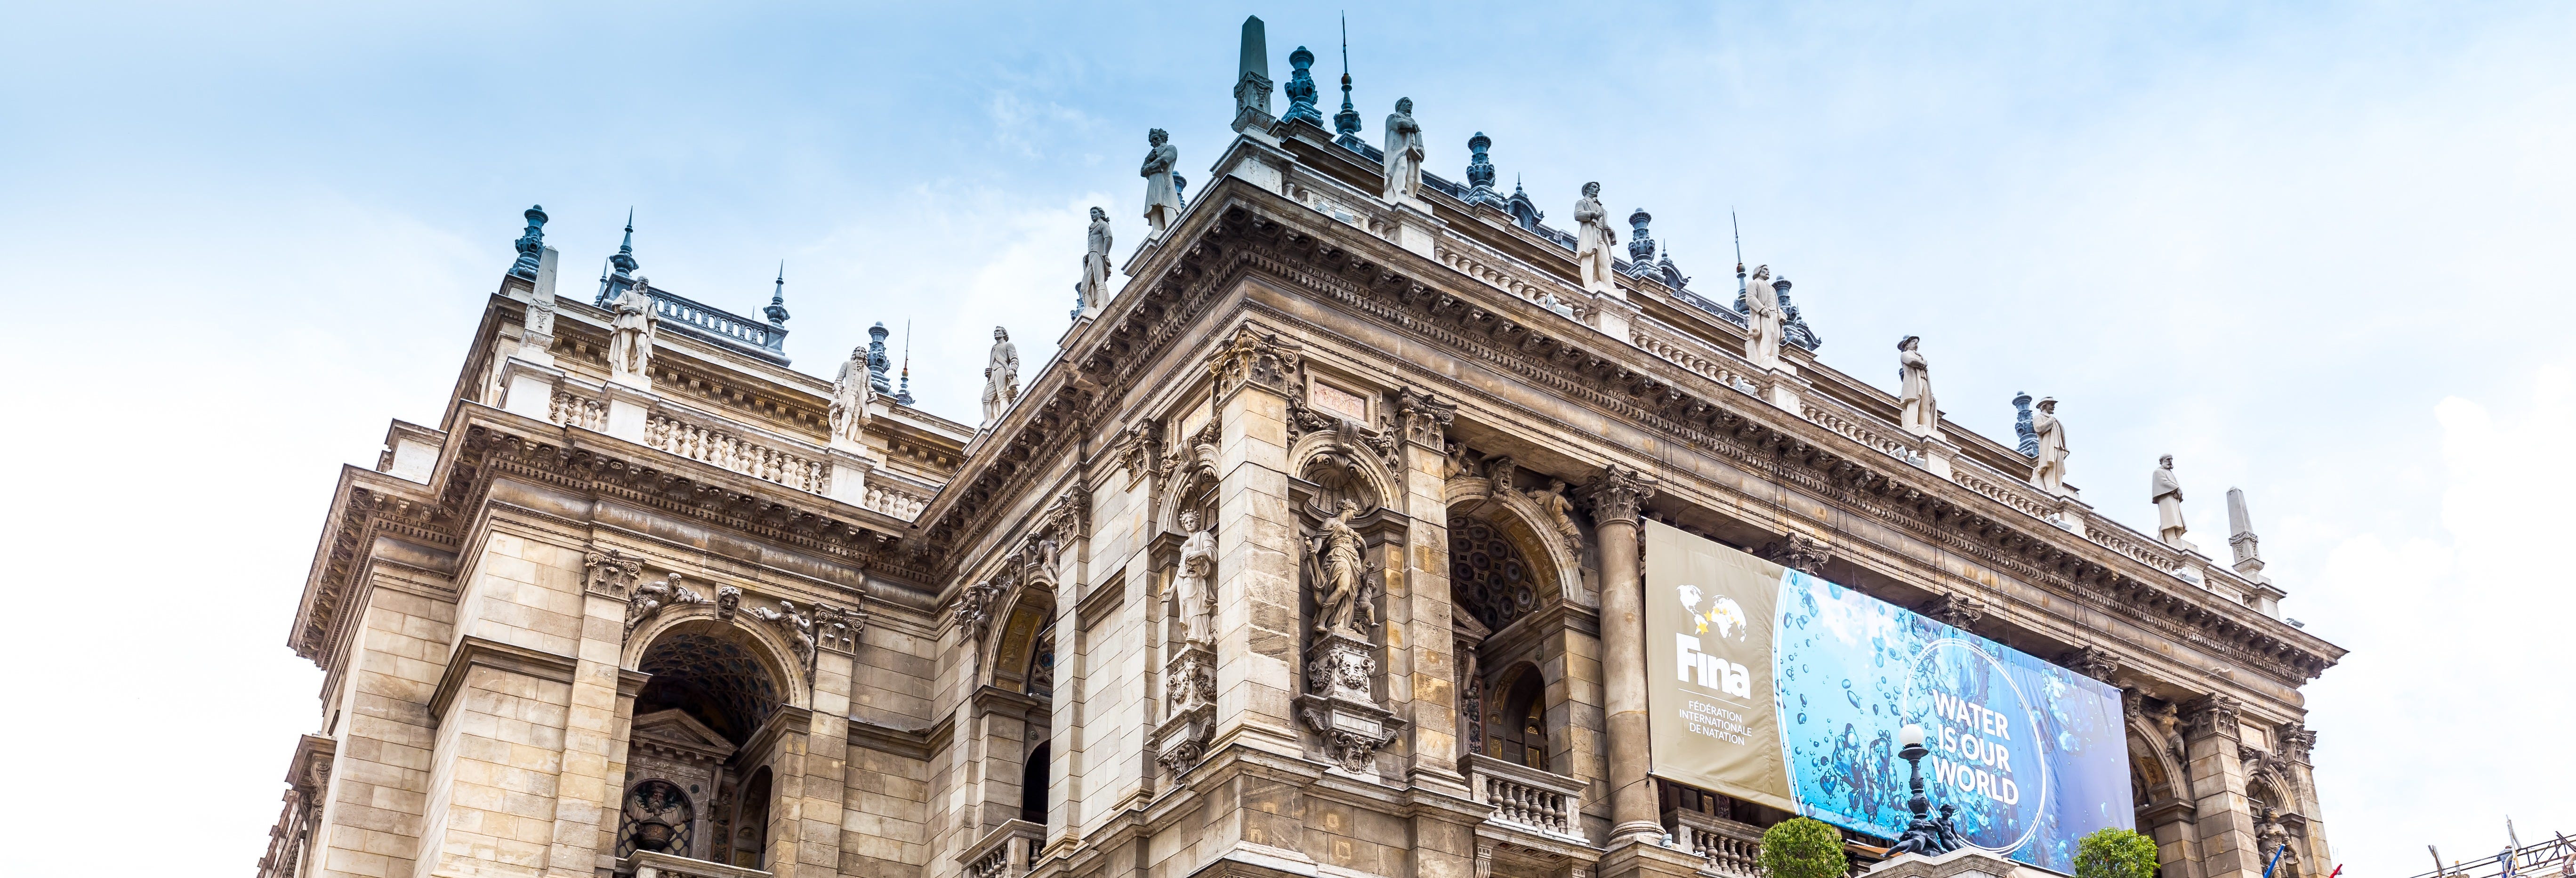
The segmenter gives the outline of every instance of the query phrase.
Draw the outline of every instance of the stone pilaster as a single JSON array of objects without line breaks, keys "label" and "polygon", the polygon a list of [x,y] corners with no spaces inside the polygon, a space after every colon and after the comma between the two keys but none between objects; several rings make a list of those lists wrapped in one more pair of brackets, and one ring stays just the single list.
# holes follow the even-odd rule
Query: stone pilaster
[{"label": "stone pilaster", "polygon": [[1216,522],[1216,701],[1211,749],[1242,746],[1286,756],[1301,755],[1292,703],[1299,691],[1297,663],[1301,629],[1295,521],[1288,504],[1286,405],[1298,362],[1292,345],[1248,327],[1241,329],[1210,358],[1214,414],[1218,428]]},{"label": "stone pilaster", "polygon": [[570,683],[547,875],[588,877],[598,867],[612,865],[617,812],[622,794],[634,696],[646,675],[621,670],[626,631],[625,621],[637,562],[612,551],[586,553],[581,632]]},{"label": "stone pilaster", "polygon": [[[818,647],[811,658],[812,712],[805,738],[806,754],[797,810],[795,876],[839,876],[843,809],[847,786],[848,721],[852,691],[853,663],[849,650]],[[792,874],[773,858],[772,871],[783,877]]]},{"label": "stone pilaster", "polygon": [[2247,774],[2238,753],[2240,702],[2226,695],[2210,695],[2188,704],[2182,712],[2187,764],[2203,878],[2253,878],[2262,874],[2263,864],[2254,837],[2255,828],[2247,794]]},{"label": "stone pilaster", "polygon": [[1609,755],[1608,773],[1612,806],[1612,844],[1629,837],[1660,836],[1662,831],[1649,772],[1639,517],[1640,505],[1654,493],[1653,480],[1634,470],[1614,463],[1583,490],[1593,511],[1601,554],[1602,582],[1600,623]]},{"label": "stone pilaster", "polygon": [[1409,771],[1415,784],[1452,785],[1462,795],[1465,789],[1457,768],[1460,724],[1457,684],[1460,665],[1453,623],[1454,607],[1449,583],[1447,511],[1444,489],[1449,462],[1444,455],[1446,429],[1456,407],[1410,392],[1398,395],[1403,443],[1400,453],[1399,487],[1405,494],[1391,504],[1411,519],[1405,542],[1390,560],[1387,585],[1390,625],[1400,626],[1390,638],[1389,693],[1407,722]]}]

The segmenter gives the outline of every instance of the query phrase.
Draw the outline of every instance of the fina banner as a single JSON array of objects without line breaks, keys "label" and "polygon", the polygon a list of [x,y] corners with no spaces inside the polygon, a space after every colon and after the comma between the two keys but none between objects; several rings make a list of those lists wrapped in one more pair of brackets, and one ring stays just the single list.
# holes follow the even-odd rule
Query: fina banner
[{"label": "fina banner", "polygon": [[1907,763],[1898,756],[1897,733],[1910,722],[1923,728],[1930,754],[1920,761],[1927,794],[1935,805],[1957,805],[1956,825],[1970,843],[1993,854],[2070,874],[2078,838],[2099,828],[2133,828],[2128,756],[2117,689],[2039,659],[1840,586],[1648,520],[1646,526],[1645,615],[1652,766],[1656,775],[1893,840],[1910,822]]}]

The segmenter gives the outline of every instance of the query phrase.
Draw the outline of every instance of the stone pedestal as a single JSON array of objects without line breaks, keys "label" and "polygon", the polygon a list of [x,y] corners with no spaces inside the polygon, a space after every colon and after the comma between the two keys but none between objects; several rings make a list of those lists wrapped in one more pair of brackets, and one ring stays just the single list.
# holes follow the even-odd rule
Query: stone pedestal
[{"label": "stone pedestal", "polygon": [[1958,446],[1936,436],[1922,438],[1917,452],[1921,455],[1921,466],[1927,471],[1944,479],[1953,479],[1953,461],[1960,453]]},{"label": "stone pedestal", "polygon": [[2057,873],[2035,868],[1972,848],[1962,849],[1930,857],[1917,854],[1903,854],[1878,863],[1862,874],[1875,878],[2053,878]]},{"label": "stone pedestal", "polygon": [[618,438],[641,444],[646,443],[648,414],[658,402],[658,397],[647,389],[640,389],[618,381],[612,381],[603,386],[603,390],[608,399],[608,418],[605,432]]},{"label": "stone pedestal", "polygon": [[552,400],[558,384],[566,374],[553,367],[550,354],[541,358],[524,355],[536,352],[523,350],[523,355],[512,355],[502,366],[503,408],[509,412],[542,421],[549,419]]},{"label": "stone pedestal", "polygon": [[1638,308],[1621,297],[1615,294],[1615,285],[1612,292],[1597,294],[1592,303],[1594,316],[1593,325],[1603,333],[1622,342],[1631,342],[1630,326],[1641,314]]},{"label": "stone pedestal", "polygon": [[1156,730],[1153,739],[1154,759],[1177,776],[1184,775],[1202,759],[1213,737],[1216,702],[1215,653],[1205,644],[1181,644],[1166,667],[1165,680],[1166,718]]},{"label": "stone pedestal", "polygon": [[1379,777],[1373,760],[1379,750],[1395,741],[1404,723],[1373,698],[1373,681],[1378,669],[1374,645],[1352,631],[1339,629],[1315,635],[1307,656],[1308,693],[1298,698],[1299,715],[1322,738],[1335,772],[1376,781]]},{"label": "stone pedestal", "polygon": [[1427,258],[1433,257],[1436,231],[1440,224],[1430,213],[1429,205],[1418,197],[1398,199],[1391,204],[1396,221],[1393,238],[1398,245]]},{"label": "stone pedestal", "polygon": [[864,507],[868,474],[875,468],[874,462],[864,456],[844,449],[837,440],[835,446],[826,451],[829,469],[828,480],[830,498],[851,505]]}]

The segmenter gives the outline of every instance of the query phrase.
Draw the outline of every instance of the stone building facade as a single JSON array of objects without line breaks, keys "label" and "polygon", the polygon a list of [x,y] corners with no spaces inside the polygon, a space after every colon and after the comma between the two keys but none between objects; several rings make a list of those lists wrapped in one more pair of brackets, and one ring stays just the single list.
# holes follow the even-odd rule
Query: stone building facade
[{"label": "stone building facade", "polygon": [[[1608,291],[1579,286],[1571,234],[1545,225],[1526,194],[1497,195],[1482,135],[1464,185],[1431,174],[1390,202],[1377,150],[1302,113],[1269,116],[1267,71],[1235,115],[1236,138],[1172,224],[1125,260],[1125,289],[1079,318],[999,419],[979,430],[921,411],[887,387],[881,335],[831,382],[787,368],[783,306],[747,319],[651,287],[626,249],[595,297],[562,295],[538,210],[473,336],[450,404],[436,427],[395,422],[377,467],[346,469],[335,491],[289,644],[326,671],[315,731],[297,744],[263,876],[869,876],[879,878],[1188,878],[1192,876],[1752,876],[1752,840],[1781,813],[1647,775],[1639,528],[1649,517],[1827,577],[2117,685],[2126,701],[2138,825],[2160,843],[2168,878],[2259,876],[2259,851],[2288,843],[2292,873],[2328,862],[2300,690],[2343,652],[2285,622],[2245,533],[2234,566],[2133,530],[2032,481],[2032,454],[1942,421],[1927,434],[1899,429],[1899,400],[1818,361],[1802,316],[1776,352],[1747,352],[1747,314],[1633,247]],[[1864,862],[1887,840],[1851,837]]]}]

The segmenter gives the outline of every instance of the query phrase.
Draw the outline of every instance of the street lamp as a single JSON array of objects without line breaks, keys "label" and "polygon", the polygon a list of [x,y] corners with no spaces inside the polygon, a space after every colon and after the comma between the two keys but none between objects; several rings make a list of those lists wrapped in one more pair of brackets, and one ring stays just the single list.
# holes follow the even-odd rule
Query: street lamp
[{"label": "street lamp", "polygon": [[1920,773],[1920,760],[1929,753],[1925,746],[1925,731],[1918,725],[1909,723],[1899,730],[1898,739],[1901,748],[1898,755],[1909,763],[1909,789],[1912,795],[1907,804],[1910,811],[1918,820],[1928,818],[1930,805]]}]

